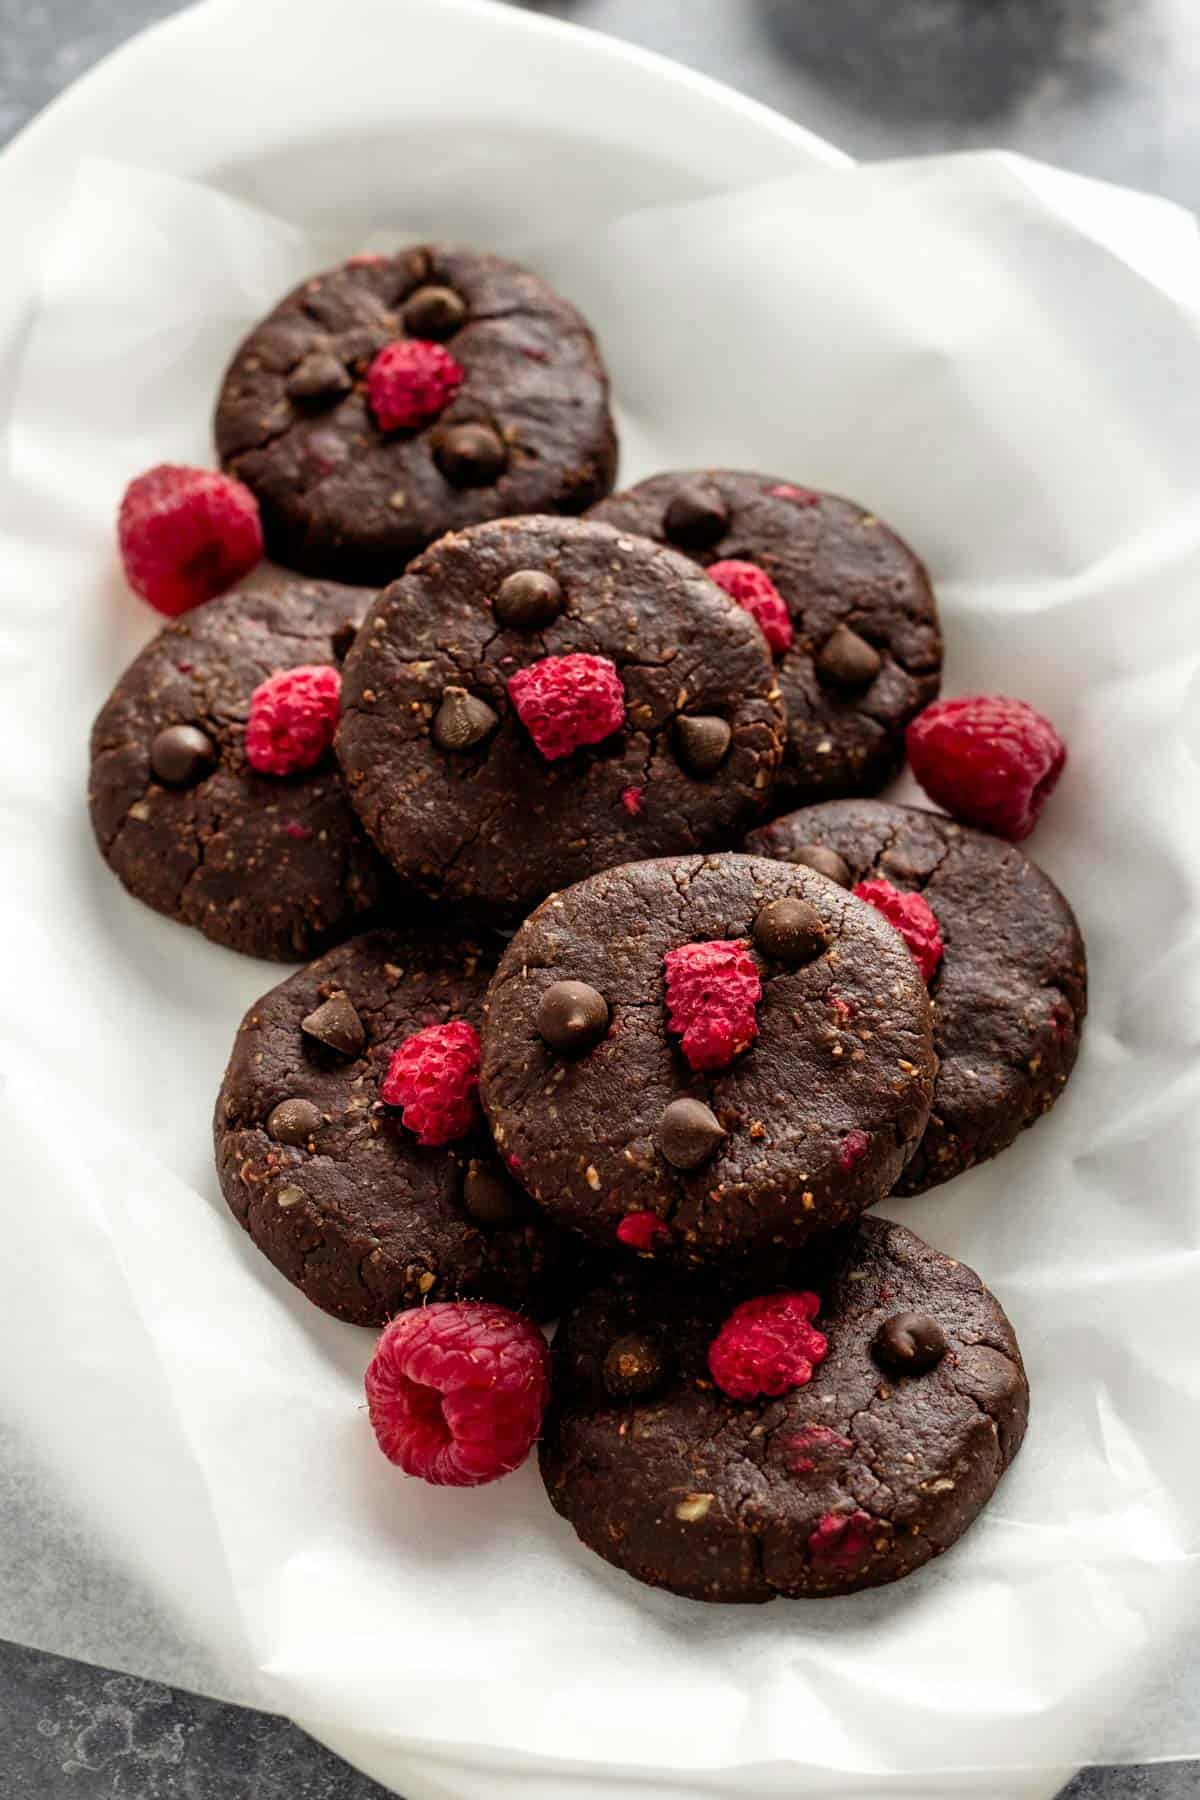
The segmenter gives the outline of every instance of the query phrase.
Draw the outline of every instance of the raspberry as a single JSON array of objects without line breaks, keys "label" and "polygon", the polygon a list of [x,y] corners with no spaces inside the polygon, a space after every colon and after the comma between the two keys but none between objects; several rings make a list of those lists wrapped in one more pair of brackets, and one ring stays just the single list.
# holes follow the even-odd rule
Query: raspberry
[{"label": "raspberry", "polygon": [[930,797],[957,818],[1016,841],[1029,835],[1063,771],[1067,749],[1049,721],[1024,702],[1000,696],[976,695],[938,702],[925,709],[907,728],[907,749],[914,776]]},{"label": "raspberry", "polygon": [[442,345],[423,339],[399,339],[388,344],[376,354],[367,373],[367,391],[370,408],[380,429],[387,431],[418,426],[438,416],[455,396],[465,377],[464,369]]},{"label": "raspberry", "polygon": [[399,1315],[382,1332],[364,1378],[369,1415],[382,1452],[407,1473],[437,1485],[472,1486],[495,1480],[520,1466],[537,1438],[549,1392],[549,1357],[545,1339],[533,1323],[499,1304],[445,1301]]},{"label": "raspberry", "polygon": [[248,488],[227,476],[203,469],[162,463],[134,479],[125,490],[118,516],[118,543],[126,577],[134,591],[158,611],[173,618],[225,591],[254,567],[263,556],[263,537],[257,501]]},{"label": "raspberry", "polygon": [[639,816],[644,809],[645,799],[645,787],[638,785],[633,785],[623,789],[619,797],[621,805],[630,816]]},{"label": "raspberry", "polygon": [[681,1050],[694,1070],[726,1069],[759,1033],[755,1009],[762,995],[761,981],[745,940],[713,941],[685,945],[664,955],[668,1028],[681,1036]]},{"label": "raspberry", "polygon": [[769,491],[772,496],[786,499],[799,506],[808,507],[819,504],[821,496],[818,492],[787,483],[781,483],[772,487]]},{"label": "raspberry", "polygon": [[827,1338],[810,1324],[820,1308],[819,1296],[811,1292],[792,1292],[756,1297],[743,1302],[734,1309],[709,1347],[708,1366],[718,1386],[733,1399],[750,1400],[761,1395],[778,1396],[809,1383],[815,1365],[826,1358]]},{"label": "raspberry", "polygon": [[632,1248],[646,1252],[653,1250],[656,1240],[661,1237],[669,1236],[669,1228],[652,1211],[642,1211],[623,1216],[616,1229],[617,1240]]},{"label": "raspberry", "polygon": [[869,1553],[877,1522],[861,1508],[849,1514],[826,1513],[808,1538],[808,1551],[813,1560],[828,1563],[843,1569],[852,1569],[864,1560]]},{"label": "raspberry", "polygon": [[409,1036],[393,1054],[379,1092],[386,1105],[403,1108],[402,1123],[425,1146],[439,1146],[465,1135],[476,1122],[480,1059],[480,1040],[476,1028],[461,1019],[446,1023],[431,1025]]},{"label": "raspberry", "polygon": [[625,695],[617,667],[607,658],[581,653],[547,657],[520,670],[508,680],[507,688],[518,715],[544,759],[556,760],[583,746],[598,743],[620,729],[625,722]]},{"label": "raspberry", "polygon": [[884,878],[861,881],[853,889],[854,895],[872,906],[888,920],[904,939],[926,983],[930,981],[941,962],[944,949],[937,918],[921,894],[913,892],[901,892]]},{"label": "raspberry", "polygon": [[258,773],[283,776],[313,768],[331,748],[339,715],[340,673],[328,665],[304,665],[275,673],[253,690],[245,732],[245,749],[248,762]]},{"label": "raspberry", "polygon": [[868,1134],[860,1129],[853,1129],[842,1138],[839,1148],[837,1160],[840,1168],[847,1173],[857,1166],[869,1149],[870,1140]]},{"label": "raspberry", "polygon": [[853,1449],[853,1443],[830,1428],[816,1424],[809,1424],[779,1441],[784,1454],[785,1464],[791,1474],[806,1475],[833,1466],[840,1462],[843,1454]]},{"label": "raspberry", "polygon": [[773,653],[780,654],[789,648],[793,639],[793,627],[783,598],[769,576],[754,563],[730,558],[710,565],[706,573],[746,611],[754,618]]}]

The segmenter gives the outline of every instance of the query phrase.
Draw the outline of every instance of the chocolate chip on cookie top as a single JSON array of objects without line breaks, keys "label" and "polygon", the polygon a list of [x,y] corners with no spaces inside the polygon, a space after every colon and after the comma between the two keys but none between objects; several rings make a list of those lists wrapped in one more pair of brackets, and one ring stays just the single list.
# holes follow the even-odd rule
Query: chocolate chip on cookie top
[{"label": "chocolate chip on cookie top", "polygon": [[1086,950],[1071,906],[1048,876],[1014,845],[926,810],[864,800],[835,802],[796,811],[749,835],[747,850],[816,868],[832,857],[849,881],[870,892],[884,885],[921,899],[935,918],[942,946],[939,964],[931,979],[938,1067],[932,1112],[921,1144],[896,1183],[899,1193],[919,1193],[998,1153],[1053,1106],[1074,1067],[1087,1005]]},{"label": "chocolate chip on cookie top", "polygon": [[339,658],[374,598],[373,592],[267,571],[228,595],[195,608],[159,632],[123,674],[92,728],[89,796],[93,826],[104,858],[132,895],[233,950],[289,962],[311,955],[361,927],[396,886],[350,807],[331,747],[338,706]]},{"label": "chocolate chip on cookie top", "polygon": [[828,1596],[895,1582],[949,1548],[976,1518],[1020,1447],[1027,1419],[1028,1389],[1017,1341],[1002,1308],[970,1269],[938,1253],[900,1225],[869,1216],[852,1229],[820,1241],[786,1270],[787,1285],[762,1289],[619,1279],[589,1295],[561,1321],[553,1349],[552,1401],[540,1445],[540,1467],[551,1501],[590,1549],[642,1582],[698,1600],[736,1602]]},{"label": "chocolate chip on cookie top", "polygon": [[754,623],[685,557],[599,524],[544,517],[479,525],[439,541],[381,596],[346,662],[337,748],[353,803],[381,850],[406,877],[433,894],[448,894],[519,917],[553,888],[607,866],[659,853],[706,848],[761,812],[782,753],[784,718],[770,655]]},{"label": "chocolate chip on cookie top", "polygon": [[390,256],[361,256],[301,284],[244,340],[225,376],[216,411],[216,442],[223,466],[251,488],[259,500],[269,551],[288,565],[349,580],[382,582],[396,577],[411,557],[441,534],[484,519],[534,512],[580,512],[610,489],[617,457],[606,375],[592,334],[579,313],[531,271],[488,254],[432,244]]},{"label": "chocolate chip on cookie top", "polygon": [[549,1217],[607,1246],[654,1258],[705,1264],[777,1254],[858,1216],[891,1188],[925,1128],[933,1080],[932,1020],[925,985],[902,939],[876,911],[811,871],[736,854],[651,861],[611,868],[547,900],[514,935],[489,990],[483,1031],[482,1096],[498,1147]]},{"label": "chocolate chip on cookie top", "polygon": [[250,1008],[240,1029],[216,1107],[214,1131],[221,1188],[231,1209],[269,1260],[316,1304],[350,1323],[381,1324],[399,1309],[438,1299],[473,1297],[551,1313],[562,1303],[577,1253],[558,1254],[546,1228],[494,1152],[478,1104],[479,1020],[490,963],[486,953],[466,937],[376,930],[352,940],[284,981]]},{"label": "chocolate chip on cookie top", "polygon": [[905,543],[877,517],[849,501],[764,475],[717,470],[660,474],[598,504],[589,516],[672,545],[701,563],[757,619],[774,654],[789,717],[789,745],[775,795],[791,804],[875,791],[903,760],[905,725],[938,695],[943,646],[936,605],[926,569]]}]

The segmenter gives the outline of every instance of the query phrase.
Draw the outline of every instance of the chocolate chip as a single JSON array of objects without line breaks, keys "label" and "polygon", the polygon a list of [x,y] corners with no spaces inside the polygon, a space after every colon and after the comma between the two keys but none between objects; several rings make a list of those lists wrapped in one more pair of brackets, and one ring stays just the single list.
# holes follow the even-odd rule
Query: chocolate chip
[{"label": "chocolate chip", "polygon": [[733,731],[727,721],[717,716],[698,716],[682,715],[675,720],[674,736],[677,755],[682,767],[696,776],[709,776],[719,767],[727,754]]},{"label": "chocolate chip", "polygon": [[291,1146],[303,1146],[311,1139],[322,1123],[322,1116],[318,1107],[306,1099],[295,1098],[282,1101],[274,1107],[267,1120],[267,1133],[277,1142]]},{"label": "chocolate chip", "polygon": [[917,1376],[926,1373],[938,1364],[948,1349],[947,1339],[937,1321],[928,1315],[910,1312],[899,1312],[881,1324],[874,1338],[872,1348],[876,1361],[893,1374]]},{"label": "chocolate chip", "polygon": [[786,859],[790,864],[808,867],[844,888],[849,888],[852,884],[851,870],[840,855],[823,845],[810,844],[798,846],[788,851]]},{"label": "chocolate chip", "polygon": [[622,1399],[642,1398],[654,1392],[663,1382],[666,1372],[666,1360],[661,1342],[649,1334],[638,1333],[627,1335],[613,1342],[605,1357],[603,1368],[604,1385],[611,1396]]},{"label": "chocolate chip", "polygon": [[605,1035],[609,1022],[609,1008],[603,996],[590,985],[575,980],[563,980],[550,985],[542,995],[537,1014],[537,1030],[548,1046],[562,1055],[580,1055],[594,1047]]},{"label": "chocolate chip", "polygon": [[838,625],[824,644],[814,660],[818,676],[825,684],[846,688],[861,688],[872,682],[880,671],[882,660],[878,650],[846,625]]},{"label": "chocolate chip", "polygon": [[494,612],[503,625],[516,629],[538,629],[550,623],[558,616],[563,604],[563,589],[554,577],[538,570],[521,570],[509,575],[500,586],[494,602]]},{"label": "chocolate chip", "polygon": [[498,715],[488,704],[461,687],[451,685],[444,689],[441,704],[431,726],[434,743],[444,750],[459,752],[472,748],[485,740],[499,724]]},{"label": "chocolate chip", "polygon": [[314,351],[304,357],[288,377],[286,385],[288,395],[293,399],[333,401],[351,390],[352,382],[349,372],[339,359],[328,352]]},{"label": "chocolate chip", "polygon": [[339,662],[343,661],[353,645],[357,636],[358,628],[353,622],[348,620],[336,628],[331,637],[331,646],[334,657]]},{"label": "chocolate chip", "polygon": [[463,1198],[466,1209],[475,1222],[490,1226],[501,1226],[511,1224],[525,1213],[524,1199],[514,1183],[498,1170],[486,1167],[472,1160],[464,1181]]},{"label": "chocolate chip", "polygon": [[657,1147],[672,1166],[682,1170],[695,1170],[709,1160],[727,1135],[713,1112],[705,1103],[693,1098],[680,1098],[668,1104],[660,1117],[655,1135]]},{"label": "chocolate chip", "polygon": [[443,285],[429,285],[417,288],[404,304],[403,317],[405,328],[411,336],[442,341],[454,334],[466,321],[468,314],[466,302],[454,289]]},{"label": "chocolate chip", "polygon": [[790,966],[806,963],[821,955],[827,946],[827,934],[819,913],[811,904],[801,898],[785,897],[764,906],[754,921],[753,938],[756,947],[766,956]]},{"label": "chocolate chip", "polygon": [[217,750],[209,737],[195,726],[175,725],[161,729],[154,737],[150,751],[150,763],[153,774],[161,782],[172,787],[188,787],[203,779],[215,766],[218,759]]},{"label": "chocolate chip", "polygon": [[507,450],[499,434],[490,425],[468,422],[449,427],[437,435],[434,444],[434,456],[439,468],[448,481],[459,487],[479,487],[494,483],[503,472],[507,464]]},{"label": "chocolate chip", "polygon": [[301,1029],[304,1034],[341,1055],[348,1057],[359,1056],[366,1044],[366,1034],[360,1018],[352,1004],[344,994],[338,994],[324,1002],[302,1020]]},{"label": "chocolate chip", "polygon": [[729,524],[728,508],[715,487],[695,484],[679,489],[666,508],[663,517],[663,532],[673,542],[691,549],[711,548],[724,534]]}]

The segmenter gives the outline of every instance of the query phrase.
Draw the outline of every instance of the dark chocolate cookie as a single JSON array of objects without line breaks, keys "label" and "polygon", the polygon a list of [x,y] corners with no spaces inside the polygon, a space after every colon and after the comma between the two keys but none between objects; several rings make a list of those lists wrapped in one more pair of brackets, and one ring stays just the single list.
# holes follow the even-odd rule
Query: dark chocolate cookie
[{"label": "dark chocolate cookie", "polygon": [[640,1581],[705,1601],[749,1602],[840,1594],[899,1580],[951,1546],[979,1514],[1021,1445],[1027,1420],[1028,1388],[1015,1335],[999,1304],[970,1269],[934,1251],[906,1228],[870,1217],[852,1231],[825,1240],[789,1272],[789,1286],[819,1299],[815,1325],[828,1343],[807,1384],[775,1397],[731,1398],[714,1382],[709,1348],[745,1292],[614,1283],[585,1299],[560,1325],[553,1348],[553,1398],[540,1446],[540,1465],[551,1501],[590,1549]]},{"label": "dark chocolate cookie", "polygon": [[145,903],[234,950],[277,960],[300,961],[360,928],[394,885],[351,809],[332,753],[311,771],[280,778],[258,774],[246,762],[243,739],[252,692],[271,673],[302,665],[337,663],[375,596],[372,592],[267,572],[236,591],[194,609],[162,630],[129,666],[97,718],[92,734],[89,799],[94,830],[104,857],[129,891]]},{"label": "dark chocolate cookie", "polygon": [[[611,489],[617,447],[609,409],[607,377],[592,334],[578,312],[530,271],[490,255],[435,244],[384,257],[362,256],[300,285],[244,340],[225,377],[216,412],[216,443],[224,467],[248,485],[259,499],[269,550],[288,565],[343,579],[381,583],[395,578],[414,554],[443,533],[485,519],[534,512],[580,512]],[[412,426],[382,430],[367,397],[367,372],[378,351],[403,339],[439,344],[463,373],[461,384],[441,411]]]},{"label": "dark chocolate cookie", "polygon": [[346,664],[337,747],[353,802],[374,839],[399,871],[420,886],[519,916],[552,889],[615,863],[727,841],[736,822],[760,814],[782,752],[785,721],[769,655],[754,622],[685,558],[602,525],[545,517],[488,523],[441,540],[379,597]]},{"label": "dark chocolate cookie", "polygon": [[779,678],[789,716],[789,747],[776,787],[776,798],[792,804],[876,791],[903,763],[905,726],[939,691],[943,649],[936,604],[925,567],[911,549],[879,519],[852,502],[759,474],[718,471],[661,474],[599,504],[589,516],[675,546],[705,566],[727,561],[751,563],[771,578],[786,606],[794,631],[790,646],[777,655]]},{"label": "dark chocolate cookie", "polygon": [[466,1134],[443,1144],[421,1145],[398,1108],[383,1105],[379,1091],[393,1052],[427,1026],[460,1020],[477,1027],[490,966],[485,952],[468,939],[379,930],[356,938],[288,978],[251,1007],[242,1023],[216,1106],[214,1133],[221,1188],[234,1214],[269,1260],[315,1304],[349,1323],[380,1324],[397,1311],[430,1300],[474,1297],[532,1309],[545,1316],[557,1309],[571,1256],[555,1256],[549,1235],[521,1190],[504,1172],[479,1117]]},{"label": "dark chocolate cookie", "polygon": [[924,985],[903,941],[879,914],[810,871],[739,855],[653,861],[611,869],[547,900],[512,938],[488,993],[483,1039],[483,1098],[498,1146],[550,1217],[609,1247],[619,1241],[657,1257],[698,1262],[771,1255],[852,1220],[890,1190],[926,1127],[934,1074],[931,1010]]},{"label": "dark chocolate cookie", "polygon": [[921,1144],[897,1182],[897,1193],[919,1193],[998,1153],[1054,1104],[1074,1066],[1087,1004],[1086,952],[1072,909],[1054,883],[1013,844],[961,826],[942,814],[871,801],[843,801],[797,811],[750,835],[746,848],[755,854],[808,863],[814,849],[840,857],[849,882],[880,876],[901,890],[921,892],[937,917],[944,945],[944,957],[931,985],[938,1066],[931,1117]]}]

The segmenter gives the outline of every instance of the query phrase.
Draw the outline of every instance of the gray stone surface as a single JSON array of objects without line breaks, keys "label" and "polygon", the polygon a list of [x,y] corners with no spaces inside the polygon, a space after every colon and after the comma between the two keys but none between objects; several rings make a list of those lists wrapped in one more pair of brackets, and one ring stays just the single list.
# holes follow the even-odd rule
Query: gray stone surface
[{"label": "gray stone surface", "polygon": [[[1200,0],[527,0],[530,4],[676,57],[792,115],[860,158],[1000,144],[1193,204],[1200,187]],[[0,1643],[0,1800],[377,1800],[383,1793],[286,1723],[68,1661]],[[177,0],[0,0],[0,143],[78,74],[143,25],[177,10]],[[1200,1763],[1145,1768],[1086,1771],[1066,1791],[1062,1800],[1197,1800]]]}]

